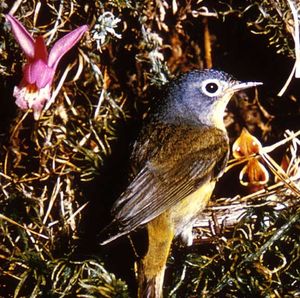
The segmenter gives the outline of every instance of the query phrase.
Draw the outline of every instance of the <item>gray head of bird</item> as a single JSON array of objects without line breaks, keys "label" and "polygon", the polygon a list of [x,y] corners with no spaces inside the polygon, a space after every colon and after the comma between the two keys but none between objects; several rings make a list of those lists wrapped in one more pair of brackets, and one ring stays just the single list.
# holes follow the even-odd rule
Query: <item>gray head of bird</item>
[{"label": "gray head of bird", "polygon": [[167,85],[162,99],[157,105],[155,115],[162,120],[167,122],[197,124],[213,126],[224,130],[223,118],[226,107],[229,101],[235,92],[252,87],[262,85],[262,82],[242,82],[237,80],[225,72],[210,69],[208,70],[195,70],[184,74],[172,81]]}]

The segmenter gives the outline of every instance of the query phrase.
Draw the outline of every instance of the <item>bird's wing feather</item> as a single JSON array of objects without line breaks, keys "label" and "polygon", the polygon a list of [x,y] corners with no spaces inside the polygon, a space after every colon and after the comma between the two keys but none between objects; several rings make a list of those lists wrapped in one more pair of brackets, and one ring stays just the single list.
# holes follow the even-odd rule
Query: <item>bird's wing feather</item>
[{"label": "bird's wing feather", "polygon": [[[122,234],[129,232],[135,228],[148,222],[198,189],[206,177],[216,177],[221,169],[216,169],[227,157],[228,149],[227,138],[224,132],[214,128],[182,127],[174,127],[161,125],[158,127],[156,123],[156,127],[151,135],[137,141],[142,145],[135,149],[133,156],[133,160],[137,162],[138,171],[135,177],[128,187],[115,204],[112,211],[119,226],[119,232]],[[177,146],[183,139],[187,144],[187,146]],[[148,161],[139,168],[143,160]]]},{"label": "bird's wing feather", "polygon": [[122,228],[132,230],[138,226],[148,222],[186,197],[201,186],[201,182],[204,176],[211,172],[215,164],[215,161],[206,161],[197,164],[197,169],[193,168],[197,177],[192,177],[187,173],[183,173],[180,178],[168,177],[168,172],[160,176],[162,177],[155,177],[148,167],[144,168],[143,170],[130,185],[122,196],[124,204],[116,213],[115,216]]}]

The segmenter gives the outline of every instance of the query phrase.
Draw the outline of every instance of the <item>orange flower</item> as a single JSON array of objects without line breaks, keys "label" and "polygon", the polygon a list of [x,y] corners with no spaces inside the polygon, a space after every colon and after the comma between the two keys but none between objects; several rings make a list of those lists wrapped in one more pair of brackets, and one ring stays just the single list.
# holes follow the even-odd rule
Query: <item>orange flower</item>
[{"label": "orange flower", "polygon": [[269,174],[265,167],[255,158],[251,158],[241,171],[239,176],[240,182],[242,185],[247,186],[260,186],[264,185],[268,182],[269,178]]},{"label": "orange flower", "polygon": [[253,192],[258,190],[262,188],[269,180],[269,174],[266,168],[258,161],[257,157],[254,157],[255,154],[259,153],[262,148],[262,146],[260,142],[257,138],[250,134],[246,128],[243,128],[241,134],[234,143],[232,149],[233,156],[237,159],[243,158],[247,158],[247,163],[240,172],[239,178],[241,185],[249,187],[250,191]]},{"label": "orange flower", "polygon": [[237,158],[247,157],[257,153],[261,150],[262,146],[258,139],[249,133],[247,129],[243,127],[241,134],[234,143],[232,148],[232,152],[234,157]]}]

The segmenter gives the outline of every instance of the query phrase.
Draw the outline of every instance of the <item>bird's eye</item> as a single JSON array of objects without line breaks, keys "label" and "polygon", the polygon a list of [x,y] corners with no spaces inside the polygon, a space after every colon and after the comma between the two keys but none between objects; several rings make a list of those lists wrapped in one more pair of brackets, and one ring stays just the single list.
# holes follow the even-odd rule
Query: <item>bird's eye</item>
[{"label": "bird's eye", "polygon": [[219,86],[215,83],[208,83],[205,87],[206,91],[209,93],[214,93],[218,90]]},{"label": "bird's eye", "polygon": [[204,81],[202,85],[202,89],[203,93],[210,97],[218,96],[220,94],[222,87],[221,89],[221,85],[219,81],[214,79],[210,79],[205,81]]}]

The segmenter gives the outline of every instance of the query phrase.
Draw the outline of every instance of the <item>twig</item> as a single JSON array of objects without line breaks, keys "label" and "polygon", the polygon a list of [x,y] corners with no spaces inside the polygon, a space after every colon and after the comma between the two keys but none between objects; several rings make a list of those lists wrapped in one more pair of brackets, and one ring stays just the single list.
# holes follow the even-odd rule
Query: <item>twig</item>
[{"label": "twig", "polygon": [[44,217],[43,222],[44,226],[46,224],[47,220],[50,215],[51,211],[57,196],[59,192],[61,186],[60,177],[58,175],[56,183],[53,189],[49,203],[48,208]]},{"label": "twig", "polygon": [[297,186],[283,170],[268,154],[264,153],[265,154],[260,154],[260,155],[268,165],[271,170],[274,174],[276,176],[283,181],[286,186],[298,196],[300,196],[300,191],[298,187]]},{"label": "twig", "polygon": [[211,69],[213,65],[212,64],[212,58],[211,54],[212,50],[211,46],[210,33],[208,24],[208,20],[206,16],[203,20],[204,28],[204,40],[205,58],[206,68]]},{"label": "twig", "polygon": [[288,87],[292,79],[296,69],[296,61],[291,72],[286,82],[282,88],[277,95],[280,97],[282,96]]},{"label": "twig", "polygon": [[34,231],[30,229],[24,225],[24,226],[11,219],[0,213],[0,217],[1,219],[6,221],[19,227],[33,234],[41,237],[45,239],[49,239],[50,238],[40,233]]},{"label": "twig", "polygon": [[55,33],[56,33],[59,26],[59,22],[61,19],[63,9],[64,1],[65,0],[61,0],[60,3],[59,8],[59,12],[58,10],[57,17],[53,28],[49,33],[48,31],[48,35],[50,32],[50,37],[48,39],[46,43],[47,46],[49,46],[51,42],[54,37]]},{"label": "twig", "polygon": [[272,145],[268,146],[266,146],[262,148],[260,153],[269,153],[273,151],[277,148],[283,145],[299,136],[300,136],[300,131],[299,129],[296,133],[290,132],[288,132],[289,136],[282,140]]},{"label": "twig", "polygon": [[74,64],[70,65],[70,63],[66,68],[60,80],[58,85],[55,90],[54,90],[50,99],[47,103],[43,111],[45,112],[46,111],[50,108],[51,104],[55,101],[55,99],[60,91],[65,80],[69,72],[72,68]]},{"label": "twig", "polygon": [[68,223],[72,221],[78,213],[80,213],[89,203],[90,202],[86,202],[86,203],[76,210],[67,220]]},{"label": "twig", "polygon": [[14,15],[15,13],[18,9],[20,5],[21,5],[23,0],[18,0],[16,1],[15,1],[12,7],[9,12],[10,15]]},{"label": "twig", "polygon": [[33,25],[35,28],[36,26],[37,20],[39,12],[40,12],[41,6],[41,2],[38,2],[35,8],[34,14]]}]

